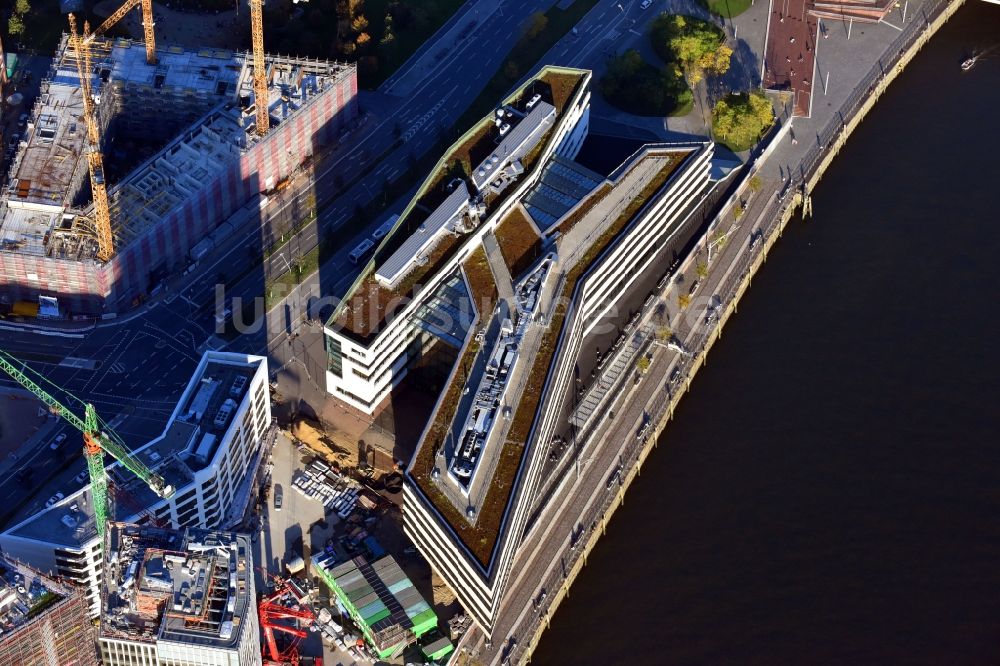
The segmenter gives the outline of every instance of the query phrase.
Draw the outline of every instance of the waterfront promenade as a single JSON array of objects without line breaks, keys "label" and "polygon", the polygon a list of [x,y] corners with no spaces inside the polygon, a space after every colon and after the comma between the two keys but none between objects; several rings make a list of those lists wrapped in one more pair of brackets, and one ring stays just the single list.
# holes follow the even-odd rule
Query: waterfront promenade
[{"label": "waterfront promenade", "polygon": [[[853,130],[906,63],[963,2],[932,1],[908,3],[906,21],[895,12],[884,25],[854,25],[849,41],[845,26],[824,21],[829,37],[821,38],[817,59],[817,89],[811,118],[784,119],[764,150],[751,160],[739,191],[722,209],[707,237],[726,240],[713,246],[711,261],[704,245],[688,258],[679,271],[693,278],[694,266],[707,261],[709,270],[687,310],[677,311],[677,295],[688,288],[671,283],[661,297],[670,307],[672,329],[692,353],[688,356],[656,345],[648,378],[620,397],[614,408],[617,418],[591,434],[585,459],[561,481],[546,511],[525,538],[492,642],[473,629],[460,641],[461,658],[489,664],[527,662],[553,612],[566,594],[613,512],[625,500],[626,492],[699,368],[707,362],[707,354],[738,306],[739,300],[796,209],[810,206],[809,193]],[[637,426],[648,417],[653,425],[646,438],[636,438]],[[760,175],[761,189],[754,194],[747,184],[751,172]],[[608,483],[609,472],[620,464],[622,471],[619,484]],[[820,81],[828,67],[831,73],[825,96]],[[680,380],[671,388],[667,379],[677,368]],[[733,207],[747,203],[742,215],[734,215]],[[706,322],[707,311],[717,305],[716,315]],[[740,19],[729,30],[738,33]]]}]

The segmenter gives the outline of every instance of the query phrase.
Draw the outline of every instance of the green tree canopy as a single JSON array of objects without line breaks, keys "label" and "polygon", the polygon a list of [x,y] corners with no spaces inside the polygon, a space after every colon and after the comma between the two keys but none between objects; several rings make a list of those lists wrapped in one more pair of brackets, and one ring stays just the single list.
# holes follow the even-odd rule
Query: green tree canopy
[{"label": "green tree canopy", "polygon": [[654,21],[651,32],[651,39],[655,50],[667,63],[674,62],[681,67],[689,83],[693,85],[703,79],[706,73],[717,75],[721,75],[728,71],[733,51],[725,42],[725,35],[719,27],[711,23],[691,17],[663,14]]},{"label": "green tree canopy", "polygon": [[732,94],[717,102],[713,111],[713,131],[716,139],[737,152],[749,149],[774,122],[774,116],[771,104],[762,91],[756,90],[749,93]]},{"label": "green tree canopy", "polygon": [[660,69],[645,61],[637,51],[631,50],[610,60],[606,74],[600,81],[600,91],[610,103],[624,110],[638,115],[655,116],[673,115],[687,112],[693,103],[692,95],[683,80],[678,69],[670,66]]},{"label": "green tree canopy", "polygon": [[532,16],[525,35],[530,39],[535,38],[545,30],[548,24],[548,17],[541,11],[536,11]]},{"label": "green tree canopy", "polygon": [[24,30],[24,23],[20,16],[14,14],[8,20],[8,33],[13,36],[23,34]]}]

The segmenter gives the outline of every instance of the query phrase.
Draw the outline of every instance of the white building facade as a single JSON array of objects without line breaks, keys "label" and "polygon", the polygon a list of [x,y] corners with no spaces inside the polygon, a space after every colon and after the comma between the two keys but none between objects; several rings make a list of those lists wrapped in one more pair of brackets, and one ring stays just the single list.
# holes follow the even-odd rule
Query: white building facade
[{"label": "white building facade", "polygon": [[[208,351],[203,356],[160,437],[135,450],[135,456],[177,488],[169,499],[158,497],[116,463],[108,466],[109,477],[131,476],[125,486],[143,512],[117,505],[118,520],[135,521],[150,513],[161,522],[172,526],[223,529],[240,521],[250,494],[250,487],[263,455],[271,418],[266,357]],[[99,614],[102,577],[102,549],[95,525],[89,484],[50,507],[23,520],[0,534],[0,549],[42,571],[50,572],[84,586],[93,617]]]},{"label": "white building facade", "polygon": [[540,480],[547,449],[563,412],[562,403],[573,390],[573,371],[581,350],[581,344],[600,316],[626,294],[630,286],[649,265],[664,242],[683,227],[693,207],[710,189],[710,165],[715,149],[711,142],[675,148],[652,145],[644,148],[631,159],[638,162],[644,152],[650,153],[679,151],[690,153],[659,194],[645,204],[615,242],[599,256],[578,282],[555,354],[555,363],[548,375],[521,466],[515,478],[513,494],[506,510],[489,565],[484,567],[463,543],[447,521],[410,478],[404,486],[404,531],[456,595],[465,610],[487,635],[491,634]]},{"label": "white building facade", "polygon": [[[368,414],[372,414],[406,374],[410,362],[435,341],[432,335],[410,323],[410,317],[420,304],[420,299],[415,299],[385,322],[375,337],[366,344],[327,323],[324,329],[328,362],[326,376],[327,391],[336,398]],[[582,81],[556,120],[554,133],[543,148],[535,168],[515,183],[513,191],[464,241],[463,246],[448,262],[428,278],[421,292],[422,296],[430,296],[438,285],[480,245],[485,234],[494,232],[502,219],[541,176],[542,166],[553,154],[572,159],[577,155],[589,129],[590,73],[579,70],[568,70],[583,75]],[[362,316],[378,316],[377,313],[362,313]]]}]

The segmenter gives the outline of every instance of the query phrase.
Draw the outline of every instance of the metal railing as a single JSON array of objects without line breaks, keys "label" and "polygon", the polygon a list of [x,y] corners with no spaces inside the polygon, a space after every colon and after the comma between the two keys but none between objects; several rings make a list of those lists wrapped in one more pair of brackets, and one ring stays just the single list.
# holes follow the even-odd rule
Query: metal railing
[{"label": "metal railing", "polygon": [[[926,6],[906,25],[886,52],[859,82],[852,93],[819,134],[818,142],[800,160],[798,173],[778,182],[776,187],[765,188],[752,198],[743,215],[745,219],[768,220],[759,228],[764,240],[739,255],[716,292],[724,309],[731,305],[750,270],[751,265],[770,243],[789,207],[796,205],[789,192],[802,187],[814,175],[828,147],[865,103],[889,71],[897,65],[904,54],[938,16],[954,0],[936,0]],[[619,499],[618,486],[608,490],[600,489],[604,496],[580,516],[581,531],[573,536],[570,549],[559,558],[559,562],[540,582],[530,618],[517,633],[522,636],[535,636],[549,609],[546,600],[539,600],[544,590],[546,599],[551,599],[566,580],[572,568],[585,551],[583,545],[598,526],[602,524],[610,507]],[[693,366],[700,363],[710,338],[722,324],[721,320],[713,327],[702,326],[697,328],[694,340],[689,342],[690,355],[679,357],[676,367],[680,370],[681,384],[690,380]],[[620,452],[620,484],[631,473],[648,443],[648,437],[642,439],[629,437]],[[662,391],[656,391],[646,408],[652,423],[661,422],[677,396],[667,383]],[[529,655],[530,644],[517,643],[504,655],[503,663],[513,663]],[[728,209],[723,209],[718,215],[728,214]]]}]

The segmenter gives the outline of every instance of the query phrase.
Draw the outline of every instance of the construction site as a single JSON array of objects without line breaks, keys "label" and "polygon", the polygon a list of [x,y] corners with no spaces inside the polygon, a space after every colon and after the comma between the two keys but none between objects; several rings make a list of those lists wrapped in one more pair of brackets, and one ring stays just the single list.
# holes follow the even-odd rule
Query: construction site
[{"label": "construction site", "polygon": [[[239,217],[240,226],[259,222],[259,198],[311,162],[314,153],[329,144],[357,114],[356,68],[350,64],[265,54],[260,0],[251,1],[253,52],[237,52],[205,46],[196,50],[155,43],[149,0],[129,0],[94,31],[69,15],[69,33],[64,35],[32,109],[0,197],[0,268],[6,279],[0,286],[0,302],[37,301],[39,296],[56,297],[64,314],[91,314],[121,311],[147,297],[163,280],[188,265],[191,248],[245,206],[250,213]],[[143,11],[145,41],[105,37],[105,32],[134,8]]]},{"label": "construction site", "polygon": [[43,664],[57,666],[68,664],[88,665],[97,662],[93,631],[83,593],[72,586],[63,584],[17,561],[0,557],[0,664]]},{"label": "construction site", "polygon": [[173,663],[176,659],[189,663],[218,663],[219,652],[231,654],[225,663],[246,664],[259,663],[259,643],[250,541],[246,536],[200,529],[181,531],[121,523],[111,523],[104,540],[105,568],[99,638],[104,663],[108,665]]}]

